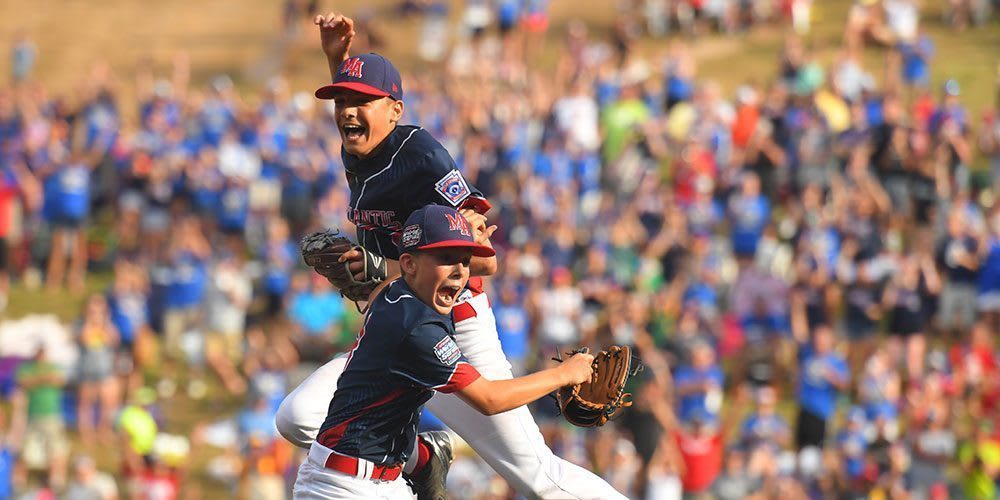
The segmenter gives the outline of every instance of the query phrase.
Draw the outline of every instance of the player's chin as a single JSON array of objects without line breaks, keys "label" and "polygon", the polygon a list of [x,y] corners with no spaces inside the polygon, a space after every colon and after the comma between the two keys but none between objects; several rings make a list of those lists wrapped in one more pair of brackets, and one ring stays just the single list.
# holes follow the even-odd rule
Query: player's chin
[{"label": "player's chin", "polygon": [[364,156],[368,150],[367,145],[367,141],[363,141],[349,140],[344,137],[342,143],[345,151],[350,154],[357,156]]}]

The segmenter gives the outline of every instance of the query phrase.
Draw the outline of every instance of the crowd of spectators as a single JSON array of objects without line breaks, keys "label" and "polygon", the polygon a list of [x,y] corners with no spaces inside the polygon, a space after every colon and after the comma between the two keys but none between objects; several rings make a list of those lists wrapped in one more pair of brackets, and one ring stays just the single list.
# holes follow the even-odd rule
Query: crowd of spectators
[{"label": "crowd of spectators", "polygon": [[[400,12],[426,23],[418,52],[438,69],[406,75],[406,122],[424,126],[449,149],[468,180],[489,196],[501,271],[488,282],[503,348],[518,374],[542,366],[557,351],[576,346],[633,345],[649,367],[633,389],[635,404],[616,422],[592,432],[566,426],[548,401],[532,407],[550,445],[560,455],[591,468],[632,498],[849,498],[996,498],[1000,472],[1000,203],[1000,128],[995,105],[978,118],[963,105],[962,81],[931,79],[934,51],[915,0],[858,0],[850,10],[837,58],[825,66],[807,41],[812,1],[625,1],[608,38],[597,37],[581,22],[568,23],[554,65],[539,66],[549,21],[546,1],[469,1],[454,40],[439,37],[450,3],[403,1]],[[274,77],[258,94],[244,95],[224,76],[191,86],[189,63],[179,56],[168,78],[143,67],[136,72],[137,101],[122,101],[120,76],[99,65],[64,97],[30,77],[37,52],[25,36],[12,46],[12,82],[0,89],[0,302],[6,303],[11,284],[81,294],[94,277],[111,277],[69,326],[24,320],[8,329],[36,342],[0,359],[0,497],[174,498],[194,496],[191,454],[209,444],[222,451],[204,469],[232,493],[255,498],[285,498],[301,453],[276,436],[273,412],[294,383],[354,340],[358,316],[324,279],[303,269],[295,241],[321,227],[347,228],[347,190],[332,107]],[[775,68],[747,77],[732,95],[700,75],[689,41],[673,37],[656,57],[636,49],[636,42],[681,28],[688,36],[756,28],[788,32]],[[507,498],[509,488],[467,450],[461,449],[448,480],[462,498]],[[167,419],[169,404],[236,397],[243,407],[230,419],[213,412]],[[75,353],[56,358],[44,334],[60,329]],[[948,15],[964,24],[983,3],[951,1]],[[865,50],[885,54],[884,67],[865,67]],[[429,414],[424,427],[441,425]]]}]

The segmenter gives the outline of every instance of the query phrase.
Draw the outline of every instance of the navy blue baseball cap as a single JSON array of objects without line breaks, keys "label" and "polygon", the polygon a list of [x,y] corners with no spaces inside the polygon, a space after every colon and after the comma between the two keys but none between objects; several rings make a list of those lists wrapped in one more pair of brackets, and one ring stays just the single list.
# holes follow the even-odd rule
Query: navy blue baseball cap
[{"label": "navy blue baseball cap", "polygon": [[495,255],[495,251],[489,247],[475,242],[471,227],[463,215],[453,208],[440,205],[429,205],[413,212],[404,225],[398,245],[399,253],[439,248],[466,248],[471,249],[474,256],[483,257],[491,257]]},{"label": "navy blue baseball cap", "polygon": [[315,96],[320,99],[332,99],[337,89],[347,89],[365,94],[381,97],[391,97],[396,100],[402,100],[403,96],[402,83],[400,74],[390,61],[383,56],[373,53],[352,56],[341,63],[332,84],[321,87],[315,91]]}]

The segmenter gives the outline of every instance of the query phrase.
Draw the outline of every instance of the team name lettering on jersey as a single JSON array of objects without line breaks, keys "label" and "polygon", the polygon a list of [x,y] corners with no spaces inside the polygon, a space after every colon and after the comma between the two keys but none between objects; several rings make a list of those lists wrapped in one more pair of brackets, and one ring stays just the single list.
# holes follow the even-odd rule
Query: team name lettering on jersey
[{"label": "team name lettering on jersey", "polygon": [[362,68],[365,62],[357,58],[351,58],[344,62],[340,71],[341,74],[346,74],[351,77],[360,79],[362,76]]},{"label": "team name lettering on jersey", "polygon": [[457,215],[445,214],[449,222],[449,231],[459,231],[461,235],[467,236],[471,236],[467,221],[463,216]]},{"label": "team name lettering on jersey", "polygon": [[383,228],[395,232],[399,231],[402,226],[401,222],[396,219],[395,211],[389,210],[375,210],[359,209],[348,207],[348,219],[358,227],[364,229],[374,229]]}]

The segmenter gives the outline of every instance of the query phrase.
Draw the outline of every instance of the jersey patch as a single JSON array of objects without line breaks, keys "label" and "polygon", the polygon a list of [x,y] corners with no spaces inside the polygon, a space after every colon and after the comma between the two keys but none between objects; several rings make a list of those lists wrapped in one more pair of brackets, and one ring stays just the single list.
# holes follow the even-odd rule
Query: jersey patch
[{"label": "jersey patch", "polygon": [[439,193],[455,207],[459,206],[471,193],[470,188],[461,174],[458,170],[452,170],[438,181],[435,185],[435,189]]},{"label": "jersey patch", "polygon": [[407,248],[417,245],[421,238],[421,227],[415,224],[406,227],[403,231],[400,242],[400,247]]},{"label": "jersey patch", "polygon": [[461,353],[459,348],[451,336],[447,336],[434,345],[434,352],[437,358],[445,365],[452,365],[459,360]]}]

